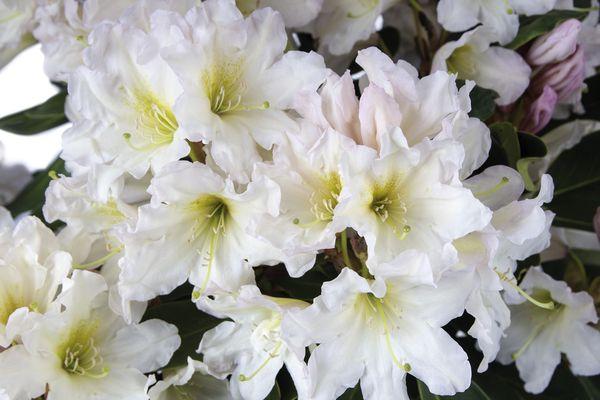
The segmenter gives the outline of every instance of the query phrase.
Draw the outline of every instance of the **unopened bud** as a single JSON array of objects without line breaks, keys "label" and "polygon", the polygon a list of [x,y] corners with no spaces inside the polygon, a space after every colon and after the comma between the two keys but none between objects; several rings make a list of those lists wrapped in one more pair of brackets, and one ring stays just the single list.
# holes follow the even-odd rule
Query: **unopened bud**
[{"label": "unopened bud", "polygon": [[549,86],[545,86],[537,99],[527,105],[525,115],[520,125],[520,130],[532,133],[537,133],[548,124],[554,112],[555,107],[558,101],[558,94]]},{"label": "unopened bud", "polygon": [[534,41],[527,54],[526,59],[530,65],[538,66],[557,63],[564,60],[575,52],[577,44],[577,39],[582,26],[580,21],[576,19],[569,19],[558,25],[551,31],[539,37]]},{"label": "unopened bud", "polygon": [[585,76],[585,62],[583,49],[578,45],[576,51],[566,59],[560,62],[546,66],[534,76],[531,85],[532,93],[540,93],[545,86],[549,86],[557,93],[559,102],[567,100],[576,92],[582,89]]}]

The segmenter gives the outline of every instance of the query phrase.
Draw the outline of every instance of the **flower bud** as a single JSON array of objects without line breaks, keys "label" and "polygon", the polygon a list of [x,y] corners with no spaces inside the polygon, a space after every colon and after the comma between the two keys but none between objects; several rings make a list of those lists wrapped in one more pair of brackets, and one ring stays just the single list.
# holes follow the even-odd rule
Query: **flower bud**
[{"label": "flower bud", "polygon": [[527,54],[526,59],[530,65],[538,66],[557,63],[565,59],[575,52],[577,44],[577,38],[582,26],[580,21],[576,19],[569,19],[557,26],[551,31],[539,37],[534,41]]},{"label": "flower bud", "polygon": [[557,93],[559,102],[568,100],[575,92],[581,90],[585,76],[585,62],[583,49],[578,45],[575,52],[566,59],[560,62],[546,66],[535,75],[532,81],[531,88],[533,93],[541,93],[545,86],[549,86]]},{"label": "flower bud", "polygon": [[520,130],[532,133],[537,133],[548,124],[554,112],[554,110],[558,100],[558,94],[549,86],[545,86],[542,91],[539,97],[532,102],[527,106],[525,115],[520,125]]}]

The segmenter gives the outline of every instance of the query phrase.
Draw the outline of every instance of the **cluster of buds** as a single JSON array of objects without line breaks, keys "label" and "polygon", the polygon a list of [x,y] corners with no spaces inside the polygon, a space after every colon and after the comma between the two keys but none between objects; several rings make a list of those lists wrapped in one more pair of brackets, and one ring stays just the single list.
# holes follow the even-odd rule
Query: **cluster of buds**
[{"label": "cluster of buds", "polygon": [[525,58],[532,67],[533,71],[530,85],[527,94],[525,108],[525,116],[520,125],[520,129],[533,133],[537,133],[549,123],[557,104],[570,102],[573,97],[579,94],[584,84],[585,70],[585,57],[583,49],[578,43],[578,38],[582,23],[575,19],[569,19],[558,25],[551,31],[536,39],[528,50]]}]

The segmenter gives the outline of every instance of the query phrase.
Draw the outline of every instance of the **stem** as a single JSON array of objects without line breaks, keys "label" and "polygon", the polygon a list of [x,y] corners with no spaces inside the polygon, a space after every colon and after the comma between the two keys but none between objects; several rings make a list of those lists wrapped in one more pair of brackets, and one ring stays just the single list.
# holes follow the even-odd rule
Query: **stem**
[{"label": "stem", "polygon": [[343,258],[346,265],[346,266],[351,268],[352,265],[350,259],[348,251],[347,240],[347,231],[345,228],[341,233],[341,246]]}]

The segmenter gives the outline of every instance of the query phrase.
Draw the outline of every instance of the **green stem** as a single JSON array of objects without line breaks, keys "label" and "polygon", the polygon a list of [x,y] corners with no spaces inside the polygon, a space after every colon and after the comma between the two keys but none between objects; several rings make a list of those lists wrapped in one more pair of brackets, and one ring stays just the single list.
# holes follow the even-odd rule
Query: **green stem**
[{"label": "green stem", "polygon": [[347,232],[345,228],[341,233],[341,246],[343,258],[346,265],[346,266],[351,268],[352,266],[349,255],[348,251],[347,240]]}]

